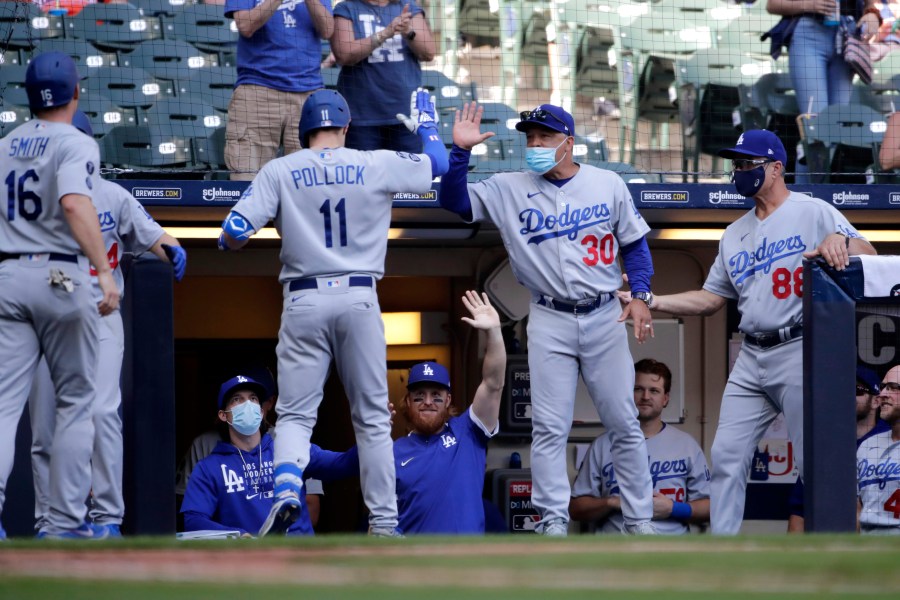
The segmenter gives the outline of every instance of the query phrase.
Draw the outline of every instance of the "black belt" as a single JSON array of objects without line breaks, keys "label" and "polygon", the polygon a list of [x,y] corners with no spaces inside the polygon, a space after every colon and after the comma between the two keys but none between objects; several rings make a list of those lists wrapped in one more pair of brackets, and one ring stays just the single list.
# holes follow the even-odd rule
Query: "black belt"
[{"label": "black belt", "polygon": [[579,303],[574,303],[553,299],[542,295],[538,297],[536,304],[543,306],[562,312],[567,312],[577,315],[590,313],[598,307],[614,298],[614,293],[601,293],[595,299],[586,301]]},{"label": "black belt", "polygon": [[766,332],[756,335],[745,334],[745,340],[749,343],[762,349],[771,348],[791,340],[802,336],[803,329],[801,325],[797,325],[788,329],[784,328],[780,330]]},{"label": "black belt", "polygon": [[[77,264],[79,258],[75,255],[56,253],[49,253],[48,256],[49,260],[68,262]],[[12,259],[17,259],[23,256],[29,256],[37,254],[48,254],[46,253],[6,253],[0,252],[0,262]]]},{"label": "black belt", "polygon": [[[317,289],[318,285],[318,278],[309,277],[311,278],[295,279],[290,281],[288,289],[292,292],[302,290]],[[368,276],[350,276],[348,285],[351,287],[373,287],[373,282],[372,277]]]}]

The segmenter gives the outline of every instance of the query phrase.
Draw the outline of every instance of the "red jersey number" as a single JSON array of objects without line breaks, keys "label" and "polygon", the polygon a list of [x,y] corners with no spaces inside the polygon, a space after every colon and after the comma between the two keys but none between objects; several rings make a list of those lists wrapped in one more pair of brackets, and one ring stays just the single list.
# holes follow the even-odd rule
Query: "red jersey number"
[{"label": "red jersey number", "polygon": [[[118,243],[114,242],[107,252],[107,259],[111,269],[114,270],[118,267]],[[90,276],[97,276],[98,274],[94,266],[91,264],[90,271]]]},{"label": "red jersey number", "polygon": [[614,240],[612,234],[607,234],[598,240],[596,235],[590,234],[581,239],[581,245],[585,246],[587,254],[582,259],[587,266],[595,266],[599,263],[606,265],[612,264],[614,260]]},{"label": "red jersey number", "polygon": [[772,282],[773,286],[772,291],[773,295],[778,299],[786,299],[790,297],[792,293],[798,297],[802,297],[803,267],[797,267],[792,274],[787,268],[782,267],[774,270],[772,274]]}]

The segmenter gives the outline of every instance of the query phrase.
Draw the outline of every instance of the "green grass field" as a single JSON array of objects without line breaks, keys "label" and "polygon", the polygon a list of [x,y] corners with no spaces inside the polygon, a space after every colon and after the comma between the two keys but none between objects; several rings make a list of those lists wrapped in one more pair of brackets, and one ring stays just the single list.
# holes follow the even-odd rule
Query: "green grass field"
[{"label": "green grass field", "polygon": [[435,600],[446,598],[488,598],[492,600],[520,600],[566,598],[642,599],[811,599],[900,598],[900,537],[807,536],[721,538],[706,536],[679,538],[574,537],[561,541],[530,537],[506,536],[480,539],[426,537],[402,540],[375,540],[353,536],[323,536],[313,539],[274,539],[221,542],[178,542],[170,539],[136,538],[99,542],[65,543],[14,541],[0,544],[0,599],[131,599],[196,600],[249,597],[264,594],[268,598]]}]

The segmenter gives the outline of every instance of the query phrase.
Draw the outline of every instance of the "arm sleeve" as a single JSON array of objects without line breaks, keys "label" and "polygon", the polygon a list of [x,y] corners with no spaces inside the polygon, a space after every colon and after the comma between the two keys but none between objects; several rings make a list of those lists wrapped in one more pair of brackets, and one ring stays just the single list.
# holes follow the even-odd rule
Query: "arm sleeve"
[{"label": "arm sleeve", "polygon": [[449,167],[447,173],[442,177],[440,193],[438,200],[442,207],[461,216],[467,221],[472,221],[472,209],[468,191],[467,177],[470,152],[453,144],[449,157]]},{"label": "arm sleeve", "polygon": [[201,462],[197,466],[188,482],[181,510],[184,515],[185,525],[185,531],[193,531],[205,529],[224,530],[234,530],[238,528],[223,525],[213,520],[218,508],[218,499],[214,483]]},{"label": "arm sleeve", "polygon": [[449,166],[447,154],[446,150],[435,128],[429,127],[417,129],[417,132],[423,144],[423,152],[430,158],[432,169],[432,177],[440,177],[446,174]]},{"label": "arm sleeve", "polygon": [[325,481],[333,481],[359,475],[359,465],[358,450],[356,446],[345,452],[335,452],[322,449],[313,443],[310,448],[310,461],[304,473],[304,477],[310,477]]},{"label": "arm sleeve", "polygon": [[621,248],[621,252],[631,291],[646,292],[651,290],[650,279],[654,272],[649,248],[646,241],[646,237],[641,237],[640,239]]}]

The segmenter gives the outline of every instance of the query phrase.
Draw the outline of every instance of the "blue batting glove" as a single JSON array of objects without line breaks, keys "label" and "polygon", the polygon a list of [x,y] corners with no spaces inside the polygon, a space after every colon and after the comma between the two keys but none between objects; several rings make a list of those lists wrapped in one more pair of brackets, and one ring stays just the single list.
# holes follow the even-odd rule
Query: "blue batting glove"
[{"label": "blue batting glove", "polygon": [[435,98],[429,95],[428,91],[422,88],[419,88],[411,93],[410,106],[410,115],[408,116],[400,113],[396,114],[396,118],[405,125],[410,132],[415,133],[420,129],[437,129],[437,124],[439,119],[435,107]]},{"label": "blue batting glove", "polygon": [[186,270],[187,256],[186,251],[180,246],[174,246],[166,244],[161,245],[173,267],[175,280],[179,283],[183,278]]}]

